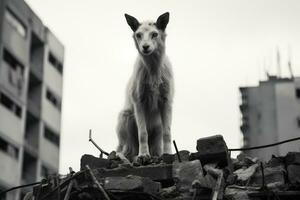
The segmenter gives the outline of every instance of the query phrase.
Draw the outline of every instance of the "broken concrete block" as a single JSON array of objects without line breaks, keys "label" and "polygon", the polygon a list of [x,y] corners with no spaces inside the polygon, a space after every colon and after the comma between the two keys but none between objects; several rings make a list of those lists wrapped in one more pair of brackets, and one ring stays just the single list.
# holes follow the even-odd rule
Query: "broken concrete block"
[{"label": "broken concrete block", "polygon": [[[282,166],[278,166],[276,167],[268,167],[264,168],[264,175],[265,185],[269,187],[276,185],[277,187],[281,186],[285,184],[285,174],[286,172]],[[251,177],[250,181],[250,185],[253,186],[262,186],[263,181],[262,172],[260,168],[258,168],[253,176]]]},{"label": "broken concrete block", "polygon": [[285,158],[283,157],[279,157],[272,155],[272,157],[266,164],[267,167],[271,167],[284,166],[284,162]]},{"label": "broken concrete block", "polygon": [[199,160],[195,160],[193,161],[189,161],[178,163],[177,162],[173,164],[173,178],[175,182],[177,187],[179,190],[184,192],[189,191],[189,190],[192,186],[192,184],[195,180],[199,180],[204,179],[203,174],[203,172],[201,164]]},{"label": "broken concrete block", "polygon": [[236,183],[235,182],[237,181],[237,175],[235,174],[229,174],[226,180],[226,184],[228,185],[232,185]]},{"label": "broken concrete block", "polygon": [[227,187],[225,190],[225,194],[224,195],[225,199],[234,200],[250,200],[249,195],[248,197],[248,192],[249,191],[240,189],[232,188]]},{"label": "broken concrete block", "polygon": [[212,195],[212,199],[223,199],[223,195],[224,191],[225,183],[223,170],[215,168],[214,165],[213,165],[207,164],[209,165],[205,165],[204,168],[206,170],[207,174],[205,177],[208,177],[210,175],[216,179],[215,183],[212,188],[213,190]]},{"label": "broken concrete block", "polygon": [[125,177],[106,177],[104,181],[104,188],[108,190],[115,190],[134,191],[139,191],[146,192],[151,194],[155,194],[159,193],[161,188],[161,184],[157,182],[152,181],[150,178],[141,177],[137,176],[130,176],[132,175]]},{"label": "broken concrete block", "polygon": [[162,159],[164,163],[168,164],[172,164],[174,162],[175,158],[176,155],[170,154],[164,154],[161,156],[161,160]]},{"label": "broken concrete block", "polygon": [[172,187],[163,188],[161,191],[160,196],[164,197],[165,198],[170,198],[168,199],[174,198],[180,195],[179,191],[177,190],[176,186],[170,186]]},{"label": "broken concrete block", "polygon": [[300,165],[289,165],[287,168],[289,182],[293,184],[297,184],[300,185]]},{"label": "broken concrete block", "polygon": [[285,161],[286,159],[286,164],[288,165],[292,164],[296,164],[300,165],[300,152],[289,152],[286,156]]},{"label": "broken concrete block", "polygon": [[[182,150],[178,152],[181,160],[182,162],[185,161],[189,161],[190,152],[186,150]],[[179,162],[178,161],[178,157],[177,154],[174,154],[175,161]]]},{"label": "broken concrete block", "polygon": [[81,157],[81,161],[80,168],[81,170],[86,169],[85,166],[88,165],[89,165],[91,169],[100,168],[105,168],[109,167],[110,163],[110,161],[108,159],[100,158],[95,157],[91,155],[86,154]]},{"label": "broken concrete block", "polygon": [[247,168],[241,168],[235,171],[234,172],[235,175],[237,175],[237,180],[241,185],[245,185],[254,174],[256,171],[259,165],[257,164],[255,164]]},{"label": "broken concrete block", "polygon": [[202,138],[197,140],[197,153],[192,153],[190,157],[190,161],[191,160],[199,159],[203,165],[207,164],[208,163],[215,163],[217,162],[220,167],[225,167],[230,165],[231,167],[231,161],[227,146],[222,136],[220,135],[216,135],[214,136]]},{"label": "broken concrete block", "polygon": [[172,165],[164,164],[160,164],[156,165],[152,165],[136,167],[130,167],[132,168],[126,167],[120,167],[113,169],[107,169],[101,168],[94,170],[94,173],[97,178],[114,177],[124,177],[129,175],[133,175],[143,177],[149,177],[151,180],[156,181],[168,181],[168,180],[172,181]]}]

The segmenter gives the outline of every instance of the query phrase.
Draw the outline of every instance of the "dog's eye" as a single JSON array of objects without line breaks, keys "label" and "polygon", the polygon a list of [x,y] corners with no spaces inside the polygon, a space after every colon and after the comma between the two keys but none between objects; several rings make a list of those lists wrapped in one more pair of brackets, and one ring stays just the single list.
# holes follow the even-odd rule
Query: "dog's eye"
[{"label": "dog's eye", "polygon": [[137,33],[136,36],[138,39],[141,39],[142,35],[141,33]]},{"label": "dog's eye", "polygon": [[155,32],[153,33],[152,34],[152,38],[156,38],[158,35],[159,34]]}]

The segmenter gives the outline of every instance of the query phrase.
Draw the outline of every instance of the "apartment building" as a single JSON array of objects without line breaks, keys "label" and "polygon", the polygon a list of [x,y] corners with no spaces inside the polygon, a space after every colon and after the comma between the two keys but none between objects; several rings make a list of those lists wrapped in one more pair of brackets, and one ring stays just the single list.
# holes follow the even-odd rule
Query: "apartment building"
[{"label": "apartment building", "polygon": [[[64,63],[64,46],[46,26],[44,26],[41,20],[23,0],[1,0],[0,3],[0,190],[23,184],[34,182],[40,180],[50,174],[58,172],[59,160],[59,153],[61,122],[61,110]],[[21,199],[26,190],[9,192],[3,199]]]},{"label": "apartment building", "polygon": [[[282,78],[275,76],[269,76],[266,81],[260,81],[259,85],[254,87],[240,87],[241,99],[241,103],[240,108],[242,115],[241,132],[242,130],[244,141],[244,147],[249,147],[270,144],[300,136],[300,77]],[[257,157],[263,160],[269,160],[272,155],[282,156],[291,151],[300,151],[300,144],[298,140],[294,142],[288,143],[268,148],[246,151],[250,156]]]}]

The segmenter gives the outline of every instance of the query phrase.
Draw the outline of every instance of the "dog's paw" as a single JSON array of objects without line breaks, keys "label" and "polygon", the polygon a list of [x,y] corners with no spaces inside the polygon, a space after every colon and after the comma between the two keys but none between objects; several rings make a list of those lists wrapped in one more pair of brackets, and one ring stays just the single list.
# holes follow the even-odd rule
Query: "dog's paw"
[{"label": "dog's paw", "polygon": [[151,159],[150,155],[146,154],[145,155],[141,155],[137,156],[134,160],[134,165],[137,166],[143,165],[147,165],[151,163]]},{"label": "dog's paw", "polygon": [[120,161],[123,163],[121,164],[130,164],[130,161],[121,153],[117,152],[116,154],[108,158],[108,159]]}]

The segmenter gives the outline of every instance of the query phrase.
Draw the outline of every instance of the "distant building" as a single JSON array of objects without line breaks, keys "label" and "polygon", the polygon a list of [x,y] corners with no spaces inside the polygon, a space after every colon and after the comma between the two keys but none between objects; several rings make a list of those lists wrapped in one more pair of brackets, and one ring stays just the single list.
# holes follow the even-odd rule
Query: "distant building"
[{"label": "distant building", "polygon": [[[248,147],[268,144],[300,136],[300,77],[294,78],[279,78],[275,76],[269,76],[268,80],[260,82],[258,86],[254,87],[241,87],[240,89],[242,102],[240,108],[242,115],[242,121],[241,128],[244,138],[244,147]],[[248,151],[246,153],[252,156],[258,157],[264,160],[270,159],[271,155],[284,155],[290,151],[300,151],[300,141],[297,141],[288,143],[268,148]]]},{"label": "distant building", "polygon": [[[42,22],[24,1],[20,0],[1,0],[0,3],[0,190],[23,184],[34,182],[49,174],[58,172],[59,160],[59,152],[61,121],[61,111],[64,55],[64,47],[61,43]],[[20,199],[25,191],[9,192],[4,199]]]}]

